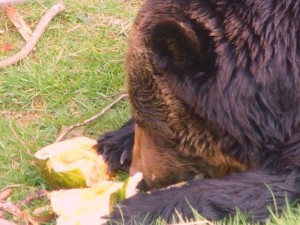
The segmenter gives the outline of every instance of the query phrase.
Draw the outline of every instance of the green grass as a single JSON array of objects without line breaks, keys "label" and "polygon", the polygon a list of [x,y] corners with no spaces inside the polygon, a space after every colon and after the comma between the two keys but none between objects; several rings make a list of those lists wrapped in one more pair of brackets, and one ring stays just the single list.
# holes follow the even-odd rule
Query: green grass
[{"label": "green grass", "polygon": [[[28,149],[33,153],[42,147],[54,141],[63,125],[68,126],[82,121],[97,113],[113,100],[106,97],[124,91],[124,55],[127,37],[131,23],[141,2],[137,0],[128,1],[116,0],[64,0],[66,11],[56,16],[40,39],[34,51],[20,63],[0,70],[0,184],[0,190],[9,185],[19,185],[14,188],[13,200],[18,200],[38,189],[48,188],[32,163],[32,159],[26,150]],[[123,101],[112,109],[103,117],[92,123],[78,129],[70,135],[85,135],[96,139],[103,132],[117,128],[131,116],[127,101]],[[2,9],[0,7],[0,60],[17,52],[23,47],[25,43],[17,31],[6,17]],[[16,6],[19,12],[34,30],[44,12],[56,2],[52,0],[44,0]],[[288,208],[282,217],[274,217],[267,222],[268,225],[299,224],[300,218],[300,209],[294,210]],[[238,216],[226,224],[246,224],[243,216]],[[2,51],[5,44],[13,45],[13,51]]]},{"label": "green grass", "polygon": [[[48,188],[34,166],[26,148],[33,153],[42,147],[54,141],[63,125],[68,126],[82,121],[99,112],[114,99],[106,97],[125,90],[124,80],[125,76],[124,67],[124,55],[129,28],[140,3],[117,0],[81,0],[75,1],[65,0],[66,10],[54,18],[38,42],[35,51],[18,64],[0,70],[0,186],[0,190],[9,185],[17,185],[11,199],[18,200],[37,189]],[[85,135],[96,139],[104,132],[117,128],[131,117],[128,102],[122,101],[97,121],[80,128],[69,135]],[[19,51],[25,44],[21,36],[6,17],[4,12],[0,7],[0,60]],[[41,17],[56,1],[49,0],[33,2],[17,6],[18,11],[28,23],[32,30],[36,27]],[[2,47],[6,44],[13,46],[13,51],[4,51]]]}]

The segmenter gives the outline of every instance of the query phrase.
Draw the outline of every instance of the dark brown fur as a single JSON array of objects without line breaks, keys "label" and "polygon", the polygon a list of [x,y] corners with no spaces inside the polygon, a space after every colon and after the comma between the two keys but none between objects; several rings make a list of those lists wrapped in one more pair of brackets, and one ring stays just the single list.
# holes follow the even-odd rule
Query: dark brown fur
[{"label": "dark brown fur", "polygon": [[[300,54],[300,4],[298,0],[268,0],[264,1],[248,0],[239,1],[223,0],[191,0],[161,1],[147,0],[139,12],[131,32],[126,60],[128,75],[127,81],[134,122],[120,140],[131,140],[131,147],[118,147],[118,131],[107,134],[98,144],[99,152],[105,155],[112,171],[120,168],[127,169],[121,165],[131,165],[131,173],[141,170],[148,188],[162,187],[184,180],[189,180],[198,174],[204,174],[208,179],[192,182],[184,187],[155,192],[149,195],[141,194],[125,201],[121,206],[122,215],[128,225],[134,220],[141,221],[148,215],[145,221],[150,222],[159,217],[169,222],[175,217],[177,211],[189,218],[193,216],[190,205],[208,219],[218,219],[235,214],[237,208],[252,215],[256,220],[264,220],[268,215],[268,206],[273,204],[272,191],[275,197],[279,210],[283,207],[287,198],[292,203],[300,197],[299,181],[300,177]],[[121,213],[116,209],[110,218],[121,222]],[[133,134],[135,139],[132,153],[133,138]]]}]

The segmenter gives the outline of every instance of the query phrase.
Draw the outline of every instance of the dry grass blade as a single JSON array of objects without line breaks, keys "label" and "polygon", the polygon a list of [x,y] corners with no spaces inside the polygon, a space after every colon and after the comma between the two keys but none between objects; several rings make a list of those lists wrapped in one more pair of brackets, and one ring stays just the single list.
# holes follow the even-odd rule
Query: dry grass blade
[{"label": "dry grass blade", "polygon": [[33,157],[33,155],[30,150],[27,146],[25,142],[20,138],[14,128],[12,122],[11,124],[10,114],[8,113],[4,113],[4,115],[7,120],[9,124],[9,127],[18,141],[19,141],[26,150],[28,155],[32,157]]},{"label": "dry grass blade", "polygon": [[2,192],[7,189],[12,188],[20,187],[22,185],[16,184],[12,184],[14,185],[9,185],[1,189],[0,188],[0,192]]}]

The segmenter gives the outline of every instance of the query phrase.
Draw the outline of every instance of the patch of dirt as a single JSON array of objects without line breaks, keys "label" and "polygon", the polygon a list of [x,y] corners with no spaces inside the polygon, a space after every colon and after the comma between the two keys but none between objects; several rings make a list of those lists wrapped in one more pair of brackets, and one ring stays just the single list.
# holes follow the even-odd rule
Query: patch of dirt
[{"label": "patch of dirt", "polygon": [[0,112],[2,113],[0,114],[4,115],[2,116],[8,120],[12,120],[11,119],[15,120],[21,124],[23,126],[27,126],[32,124],[38,119],[42,118],[42,114],[39,112],[16,112],[5,110],[4,110]]}]

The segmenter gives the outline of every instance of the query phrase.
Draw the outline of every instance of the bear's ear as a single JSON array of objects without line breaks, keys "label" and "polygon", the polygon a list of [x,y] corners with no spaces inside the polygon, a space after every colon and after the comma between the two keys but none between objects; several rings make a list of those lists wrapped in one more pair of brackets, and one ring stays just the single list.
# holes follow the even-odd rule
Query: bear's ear
[{"label": "bear's ear", "polygon": [[165,19],[158,23],[153,29],[151,37],[151,46],[153,54],[153,62],[158,69],[168,72],[179,74],[181,74],[189,71],[190,72],[204,69],[206,59],[210,58],[208,57],[209,46],[205,46],[209,43],[209,38],[207,32],[201,31],[196,34],[194,30],[180,23],[175,20],[170,18],[171,19]]}]

